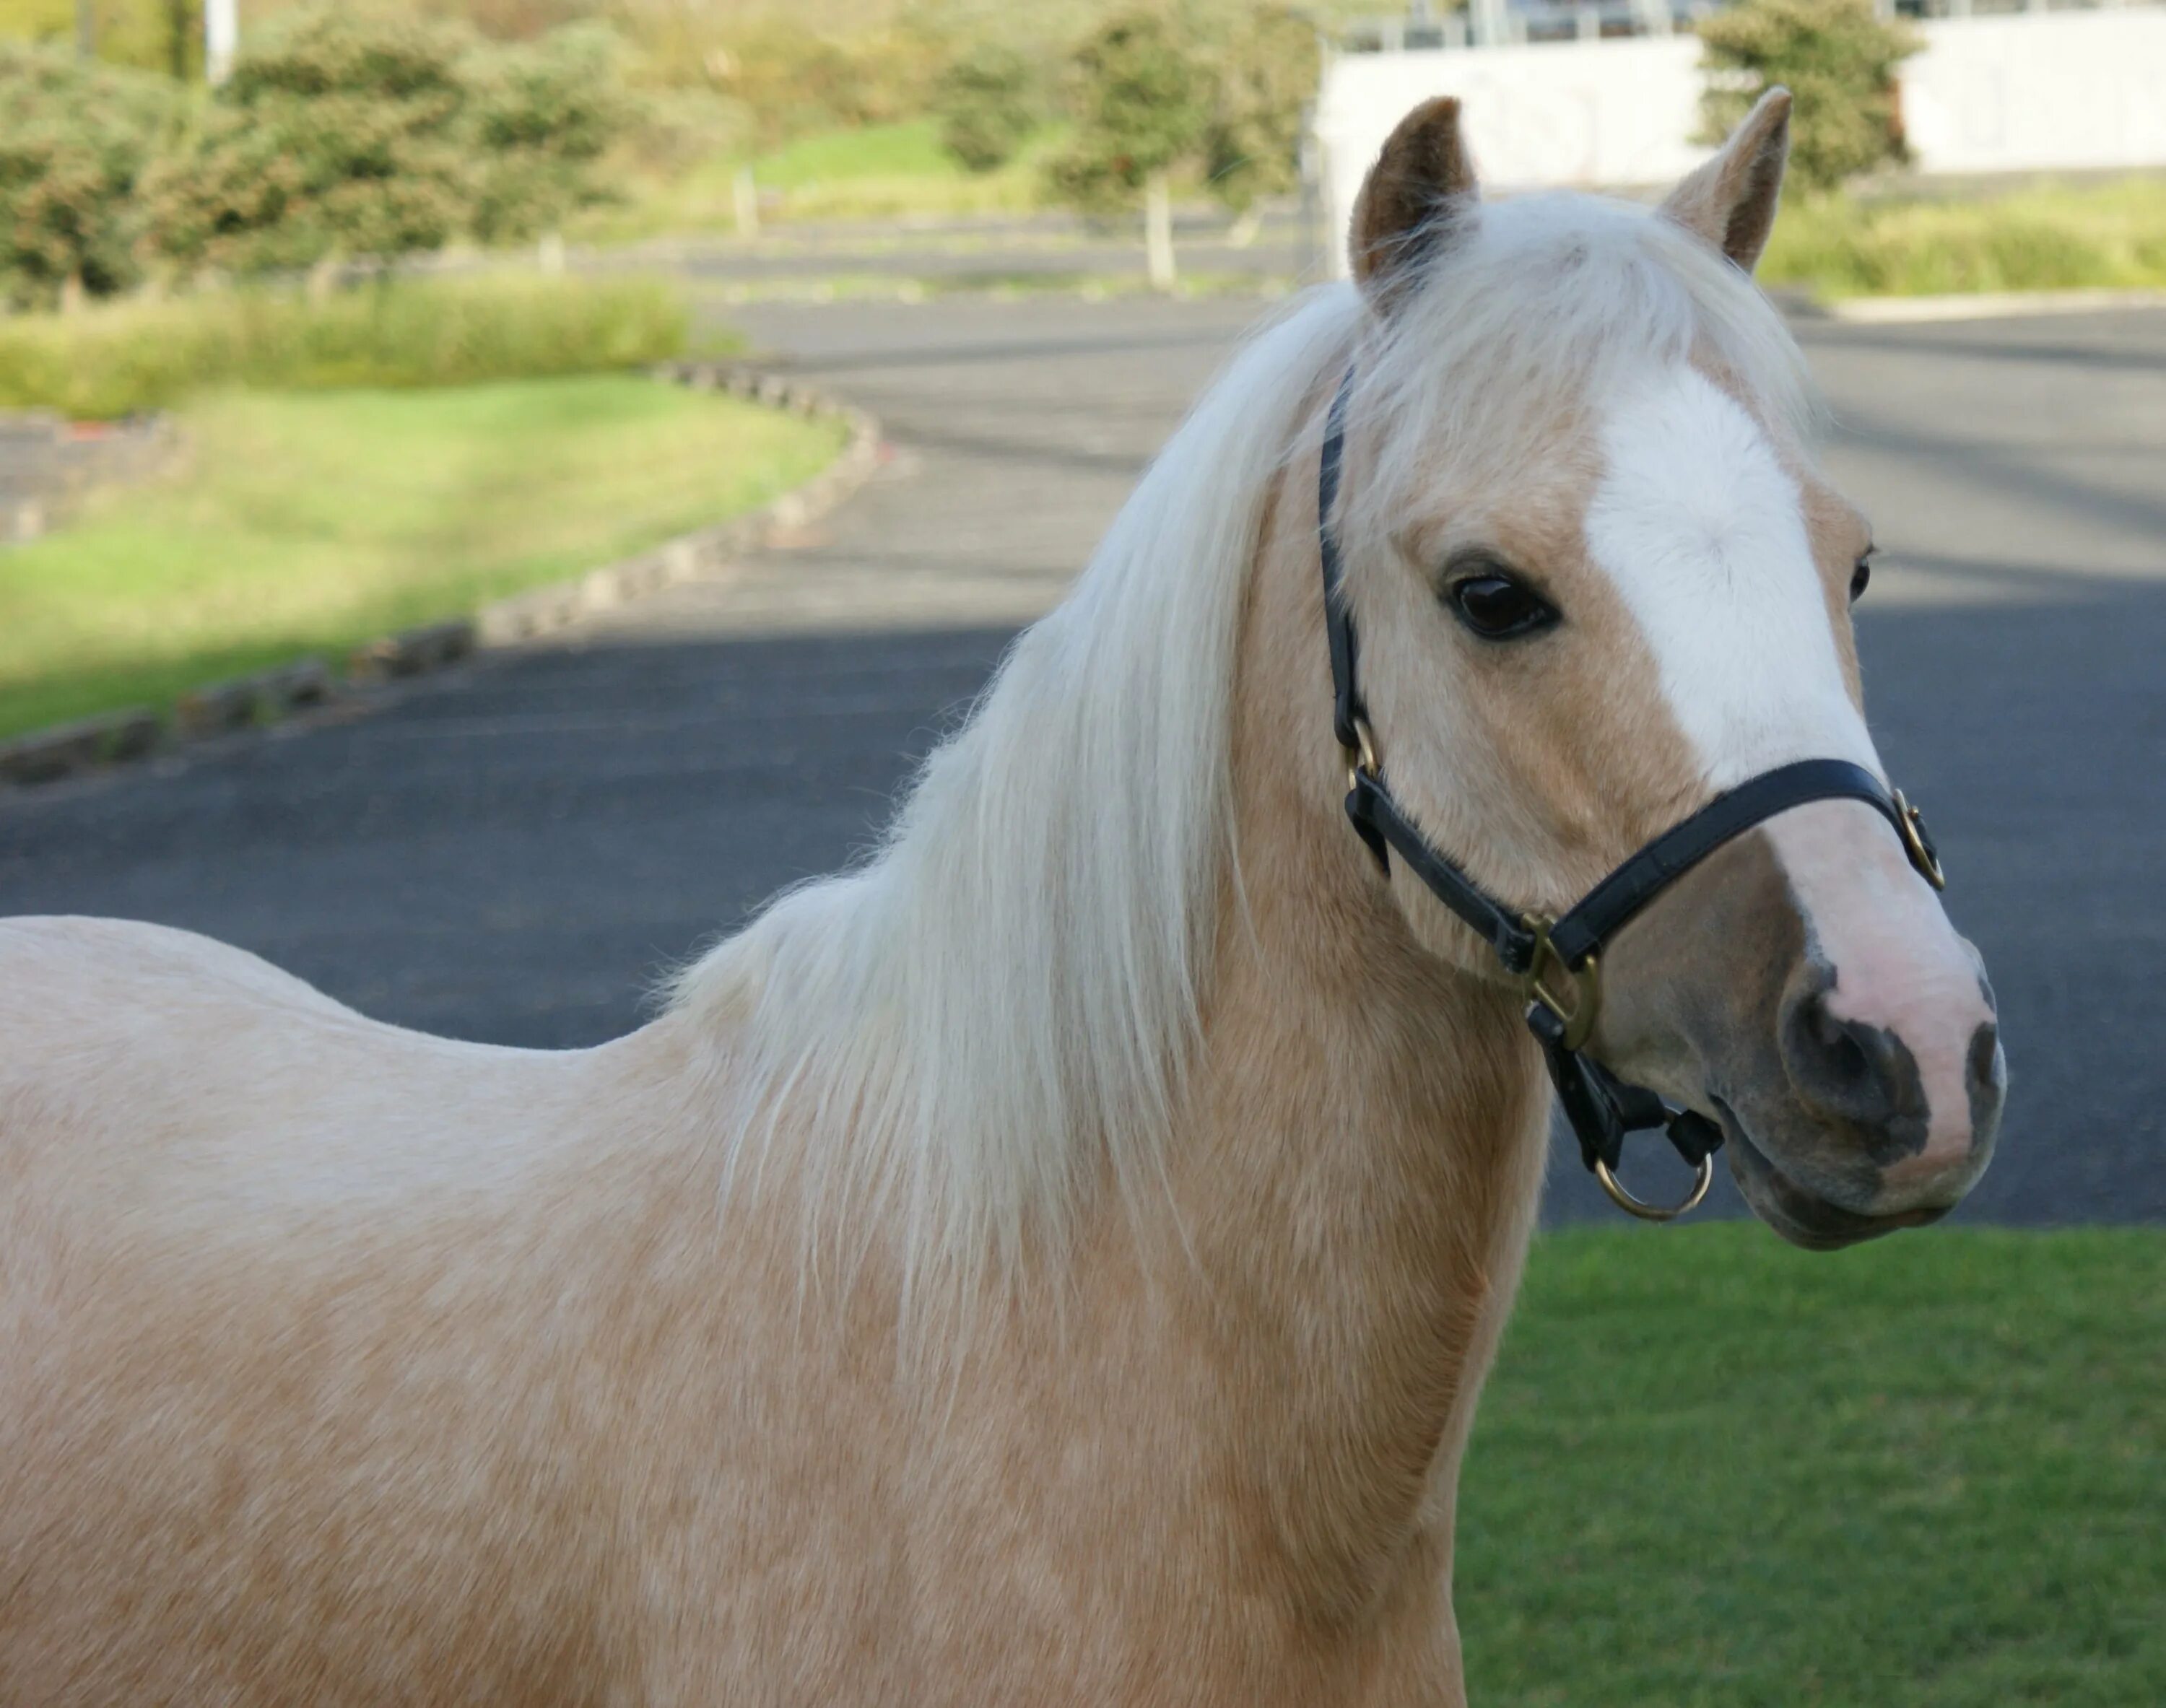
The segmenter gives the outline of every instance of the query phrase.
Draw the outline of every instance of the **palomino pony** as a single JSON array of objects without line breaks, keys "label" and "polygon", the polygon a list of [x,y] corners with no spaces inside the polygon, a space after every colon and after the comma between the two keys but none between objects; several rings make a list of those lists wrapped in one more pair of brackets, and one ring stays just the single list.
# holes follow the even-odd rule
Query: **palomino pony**
[{"label": "palomino pony", "polygon": [[1560,913],[1613,866],[1734,786],[1794,761],[1845,762],[1873,787],[1785,809],[1705,852],[1609,940],[1584,1060],[1720,1127],[1746,1196],[1783,1234],[1832,1245],[1936,1217],[1968,1189],[1991,1149],[2004,1076],[1981,973],[1876,801],[1847,609],[1869,539],[1808,458],[1797,352],[1746,275],[1769,229],[1787,144],[1779,95],[1657,212],[1576,196],[1481,204],[1445,102],[1413,113],[1375,166],[1353,231],[1354,284],[1313,293],[1246,348],[1165,449],[1064,606],[1021,638],[969,725],[930,759],[884,850],[857,872],[794,891],[688,971],[654,1023],[603,1048],[557,1055],[455,1044],[373,1024],[246,954],[168,929],[71,919],[12,922],[0,946],[0,1704],[1444,1704],[1463,1700],[1449,1580],[1460,1458],[1535,1219],[1551,1098],[1523,980],[1429,889],[1398,843],[1381,862],[1346,822],[1318,538],[1321,450],[1343,375],[1330,535],[1360,642],[1361,772],[1482,893]]}]

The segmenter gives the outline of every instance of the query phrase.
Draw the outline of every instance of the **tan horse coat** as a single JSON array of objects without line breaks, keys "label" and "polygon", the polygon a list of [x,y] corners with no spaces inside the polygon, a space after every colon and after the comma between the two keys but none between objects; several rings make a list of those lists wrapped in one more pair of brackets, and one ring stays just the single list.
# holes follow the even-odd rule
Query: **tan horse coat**
[{"label": "tan horse coat", "polygon": [[[883,1081],[843,1095],[797,1072],[758,1079],[790,936],[758,927],[644,1031],[597,1050],[557,1055],[453,1044],[372,1024],[242,952],[155,927],[64,919],[0,924],[0,1705],[911,1704],[1435,1705],[1463,1700],[1450,1595],[1453,1506],[1463,1444],[1525,1253],[1544,1162],[1547,1094],[1513,987],[1484,967],[1425,899],[1381,883],[1341,819],[1313,530],[1321,408],[1367,313],[1344,290],[1307,310],[1273,472],[1239,534],[1218,726],[1149,730],[1139,789],[1201,742],[1223,782],[1194,908],[1192,1010],[1171,1027],[1157,1149],[1059,1140],[1068,1171],[996,1262],[965,1262],[915,1210],[964,1197],[968,1173],[866,1151]],[[1559,853],[1523,868],[1546,892],[1569,892],[1693,795],[1693,775],[1657,695],[1623,666],[1553,731],[1555,765],[1508,781],[1562,830]],[[1080,866],[1133,802],[1049,794],[1056,878],[1089,894]],[[1380,709],[1418,729],[1419,661],[1396,663],[1381,604],[1366,613]],[[1568,556],[1582,491],[1565,479],[1514,524]],[[1612,730],[1599,804],[1575,793],[1588,729]],[[980,715],[998,720],[1031,692],[1032,654]],[[898,1037],[922,1016],[876,1010],[865,1026]],[[741,1088],[766,1085],[755,1146]],[[1473,846],[1508,862],[1512,836]]]},{"label": "tan horse coat", "polygon": [[[777,1172],[722,1209],[721,1152],[701,1114],[731,1045],[674,1015],[601,1050],[559,1056],[452,1045],[370,1024],[241,953],[157,929],[66,920],[1,927],[0,1034],[13,1041],[0,1127],[0,1701],[1030,1702],[1434,1702],[1457,1673],[1447,1581],[1455,1459],[1523,1254],[1542,1162],[1545,1098],[1512,999],[1416,952],[1321,802],[1332,796],[1285,682],[1320,686],[1296,472],[1271,573],[1260,577],[1236,735],[1247,911],[1230,906],[1168,1197],[1143,1221],[1102,1192],[1063,1273],[1030,1277],[954,1363],[900,1380],[895,1252],[869,1252],[847,1298],[800,1295],[791,1182]],[[432,1155],[449,1131],[493,1136],[486,1151]]]}]

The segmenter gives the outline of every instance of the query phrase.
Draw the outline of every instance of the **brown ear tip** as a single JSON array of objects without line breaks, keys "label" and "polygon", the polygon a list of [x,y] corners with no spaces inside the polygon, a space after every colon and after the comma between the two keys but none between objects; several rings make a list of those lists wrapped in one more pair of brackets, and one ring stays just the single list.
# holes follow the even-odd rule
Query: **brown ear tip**
[{"label": "brown ear tip", "polygon": [[1429,98],[1413,108],[1395,126],[1391,142],[1402,143],[1418,138],[1426,140],[1441,129],[1457,129],[1461,110],[1460,97],[1448,95]]},{"label": "brown ear tip", "polygon": [[1794,106],[1794,98],[1788,87],[1778,84],[1770,87],[1763,95],[1759,104],[1771,120],[1786,122]]}]

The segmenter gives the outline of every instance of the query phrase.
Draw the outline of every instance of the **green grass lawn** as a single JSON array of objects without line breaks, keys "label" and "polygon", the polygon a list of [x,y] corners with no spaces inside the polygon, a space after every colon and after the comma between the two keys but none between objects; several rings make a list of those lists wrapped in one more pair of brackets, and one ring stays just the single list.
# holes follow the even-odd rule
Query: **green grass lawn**
[{"label": "green grass lawn", "polygon": [[75,524],[37,542],[0,552],[0,735],[124,704],[166,703],[191,686],[314,651],[333,655],[390,630],[468,612],[485,598],[563,578],[753,508],[817,472],[839,449],[843,430],[638,377],[603,376],[504,382],[436,390],[208,394],[177,412],[186,448],[179,465],[153,485],[106,493]]},{"label": "green grass lawn", "polygon": [[1714,1225],[1672,1231],[1580,1231],[1542,1238],[1477,1431],[1461,1486],[1457,1597],[1472,1702],[1482,1708],[1799,1708],[2134,1707],[2166,1702],[2166,1232],[2089,1231],[2037,1235],[1957,1229],[1908,1234],[1835,1256],[1799,1254],[1753,1226]]}]

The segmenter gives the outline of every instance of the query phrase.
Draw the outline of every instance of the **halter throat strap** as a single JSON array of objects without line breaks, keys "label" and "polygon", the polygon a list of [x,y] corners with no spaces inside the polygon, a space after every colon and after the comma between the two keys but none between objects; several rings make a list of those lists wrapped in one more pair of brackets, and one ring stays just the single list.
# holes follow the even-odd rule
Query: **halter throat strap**
[{"label": "halter throat strap", "polygon": [[1347,411],[1356,378],[1350,366],[1329,405],[1318,471],[1318,543],[1334,694],[1334,732],[1348,760],[1347,817],[1385,872],[1394,853],[1432,894],[1488,944],[1506,972],[1526,982],[1529,1025],[1541,1045],[1561,1100],[1581,1142],[1583,1157],[1622,1205],[1650,1215],[1611,1179],[1626,1132],[1662,1125],[1679,1152],[1701,1170],[1700,1192],[1705,1190],[1708,1156],[1724,1141],[1720,1129],[1695,1113],[1668,1110],[1652,1092],[1625,1085],[1580,1052],[1592,1031],[1600,1001],[1596,957],[1611,937],[1679,878],[1729,841],[1787,809],[1814,801],[1847,798],[1871,806],[1891,824],[1913,865],[1936,890],[1945,884],[1936,852],[1917,810],[1870,771],[1846,759],[1809,758],[1770,769],[1724,793],[1627,858],[1558,920],[1508,906],[1482,888],[1413,824],[1389,790],[1358,681],[1358,646],[1334,522],[1342,487]]}]

